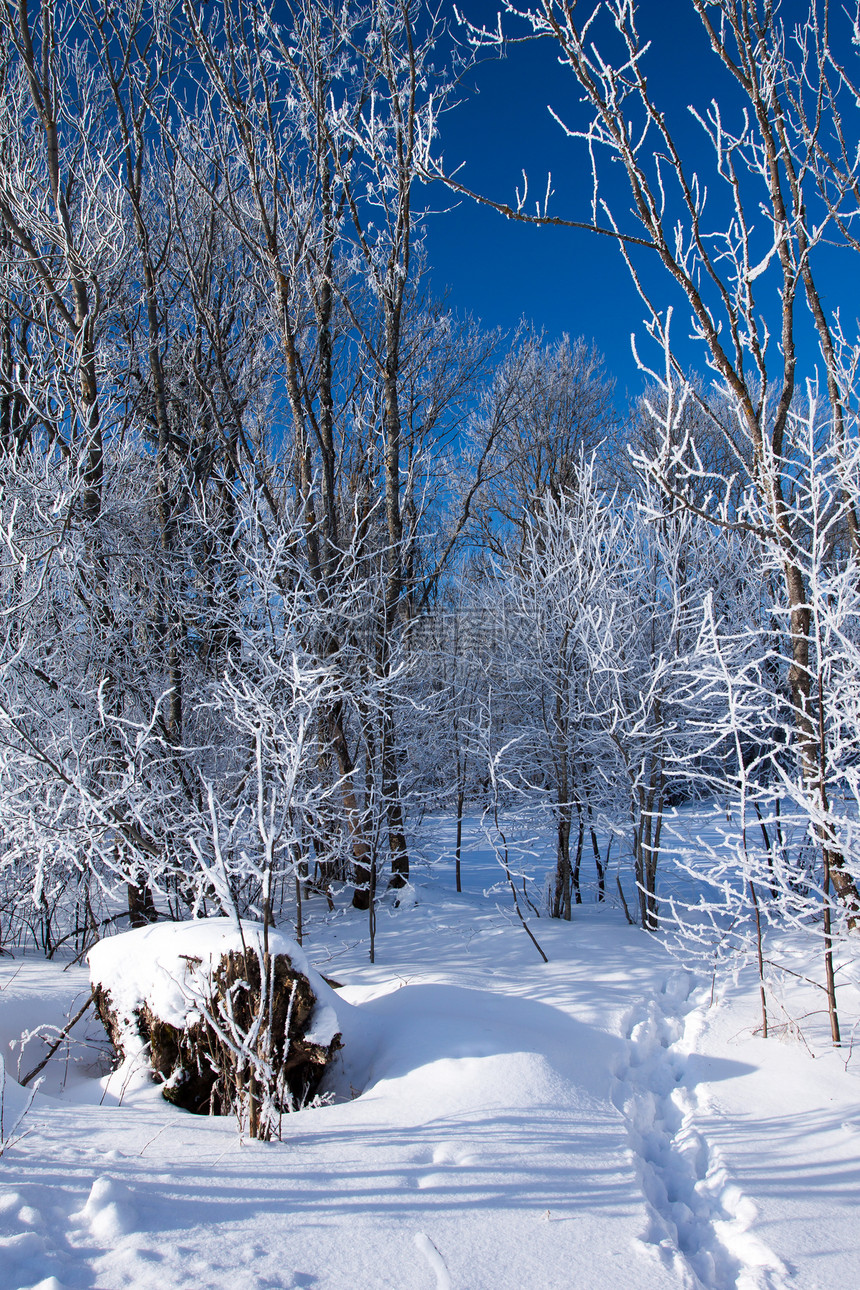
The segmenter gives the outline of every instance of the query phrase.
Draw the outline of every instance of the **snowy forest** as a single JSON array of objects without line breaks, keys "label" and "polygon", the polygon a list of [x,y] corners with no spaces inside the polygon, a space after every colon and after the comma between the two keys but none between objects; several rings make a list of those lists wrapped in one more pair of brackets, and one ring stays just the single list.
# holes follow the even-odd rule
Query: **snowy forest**
[{"label": "snowy forest", "polygon": [[[683,0],[702,37],[701,100],[688,106],[661,95],[672,37],[655,1],[503,0],[500,6],[381,0],[2,0],[0,33],[0,971],[21,962],[80,967],[97,942],[171,920],[246,919],[314,955],[346,936],[358,975],[387,962],[381,942],[397,926],[400,975],[427,961],[433,937],[478,935],[469,900],[483,900],[515,946],[516,973],[549,969],[584,936],[592,973],[605,945],[629,945],[630,963],[678,962],[708,992],[746,972],[756,1043],[792,1034],[849,1073],[860,1003],[860,330],[860,16],[826,1]],[[638,385],[625,391],[589,334],[549,334],[538,317],[506,330],[451,306],[433,274],[427,225],[456,203],[477,203],[503,220],[614,246],[640,302],[632,343]],[[456,114],[486,68],[525,42],[565,72],[570,91],[545,124],[570,189],[527,171],[514,192],[472,186]],[[686,1176],[679,1146],[669,1181],[687,1178],[693,1237],[674,1214],[677,1255],[608,1284],[779,1290],[791,1267],[702,1233],[744,1218],[697,1207],[713,1171]],[[419,1232],[414,1246],[440,1290],[508,1286],[500,1272],[454,1281],[436,1243]],[[403,1269],[386,1280],[344,1264],[330,1278],[259,1281],[255,1285],[420,1287]],[[287,1135],[258,1119],[247,1026],[233,1047],[252,1072],[240,1098],[251,1138]],[[93,1233],[120,1240],[103,1215],[132,1211],[115,1184],[87,1200]],[[547,1254],[536,1289],[572,1284]],[[445,903],[431,917],[424,881],[443,883]],[[24,1154],[0,1115],[0,1155]],[[24,1264],[3,1287],[35,1285]],[[422,910],[413,961],[407,918]]]}]

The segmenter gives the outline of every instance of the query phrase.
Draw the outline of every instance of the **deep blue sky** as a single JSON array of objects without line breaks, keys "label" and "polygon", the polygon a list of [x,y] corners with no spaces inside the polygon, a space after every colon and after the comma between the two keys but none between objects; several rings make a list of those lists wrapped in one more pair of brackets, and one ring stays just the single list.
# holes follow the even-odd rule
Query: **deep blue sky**
[{"label": "deep blue sky", "polygon": [[[460,312],[471,311],[488,325],[513,327],[522,316],[545,329],[551,338],[566,332],[594,340],[617,378],[619,398],[642,387],[630,349],[630,331],[636,331],[642,354],[649,352],[642,322],[644,312],[616,246],[610,240],[574,230],[520,225],[466,199],[456,204],[445,192],[430,190],[430,204],[456,206],[429,220],[427,246],[434,293],[448,290],[450,303]],[[443,119],[442,146],[447,167],[465,162],[459,177],[469,186],[500,201],[513,202],[523,167],[528,171],[531,193],[542,196],[551,169],[555,194],[551,214],[586,219],[591,191],[590,172],[582,145],[566,138],[547,110],[548,104],[569,120],[576,109],[578,90],[570,70],[559,66],[552,42],[543,41],[510,47],[507,59],[485,61],[470,73],[462,102]],[[709,144],[685,108],[693,101],[703,110],[712,94],[726,90],[689,0],[645,0],[640,11],[654,43],[648,62],[649,81],[670,115],[686,158],[701,156],[710,165]],[[834,276],[850,310],[860,297],[860,256],[841,254]],[[470,18],[495,25],[496,0],[461,0],[460,7]],[[625,184],[615,190],[624,206],[630,206]],[[799,0],[790,7],[802,12],[806,6]],[[697,351],[689,347],[688,362]]]}]

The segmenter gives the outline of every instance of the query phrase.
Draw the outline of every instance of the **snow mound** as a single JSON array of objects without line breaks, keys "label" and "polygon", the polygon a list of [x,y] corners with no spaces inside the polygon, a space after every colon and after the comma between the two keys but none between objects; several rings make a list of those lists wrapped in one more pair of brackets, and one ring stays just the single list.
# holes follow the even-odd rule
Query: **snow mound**
[{"label": "snow mound", "polygon": [[117,1180],[103,1175],[94,1181],[84,1208],[79,1214],[72,1216],[72,1221],[88,1226],[95,1239],[104,1242],[114,1242],[134,1229],[136,1219],[128,1187]]}]

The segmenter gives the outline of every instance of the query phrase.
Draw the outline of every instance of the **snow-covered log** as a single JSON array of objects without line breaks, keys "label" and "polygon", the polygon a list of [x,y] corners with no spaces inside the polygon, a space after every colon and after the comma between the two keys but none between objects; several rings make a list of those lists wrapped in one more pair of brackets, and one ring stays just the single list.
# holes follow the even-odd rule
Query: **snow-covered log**
[{"label": "snow-covered log", "polygon": [[97,1010],[122,1063],[148,1066],[169,1101],[194,1113],[238,1114],[253,1136],[270,1137],[281,1114],[297,1108],[316,1092],[327,1065],[340,1046],[336,994],[308,962],[300,946],[270,927],[266,945],[261,924],[220,918],[155,924],[103,940],[90,951],[89,962]]}]

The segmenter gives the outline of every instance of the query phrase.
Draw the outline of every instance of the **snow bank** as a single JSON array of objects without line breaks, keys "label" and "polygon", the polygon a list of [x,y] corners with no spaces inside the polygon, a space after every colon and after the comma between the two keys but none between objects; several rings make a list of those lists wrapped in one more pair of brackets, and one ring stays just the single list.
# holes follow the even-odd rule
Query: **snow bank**
[{"label": "snow bank", "polygon": [[[712,978],[682,973],[657,940],[628,925],[608,904],[577,907],[575,923],[542,919],[539,934],[551,961],[544,964],[505,907],[479,894],[491,885],[493,855],[469,850],[469,837],[482,838],[477,820],[464,835],[463,893],[455,895],[452,869],[426,879],[417,905],[381,908],[374,965],[367,960],[366,912],[340,910],[330,918],[324,898],[306,905],[310,955],[328,956],[344,986],[333,999],[345,1045],[325,1084],[343,1095],[330,1106],[307,1106],[285,1122],[283,1145],[243,1141],[223,1118],[178,1116],[153,1083],[131,1096],[120,1071],[85,1095],[83,1079],[62,1102],[39,1096],[24,1139],[0,1160],[0,1290],[97,1286],[102,1290],[273,1290],[432,1290],[680,1290],[821,1290],[857,1282],[860,1121],[856,1046],[811,1053],[788,1026],[760,1039],[758,981],[754,967],[711,992]],[[47,1015],[57,1024],[75,1012],[89,985],[61,963],[0,962],[0,1037]],[[134,942],[117,936],[99,954],[130,946],[118,969],[129,983],[140,968]],[[331,997],[311,969],[321,1025]],[[817,1007],[807,995],[786,997],[796,1017]],[[826,1012],[802,1021],[805,1039],[826,1025]],[[190,929],[213,940],[221,924],[213,920]],[[158,926],[143,931],[143,946],[165,933]],[[175,959],[166,986],[189,966]],[[857,1015],[844,977],[839,994]]]}]

